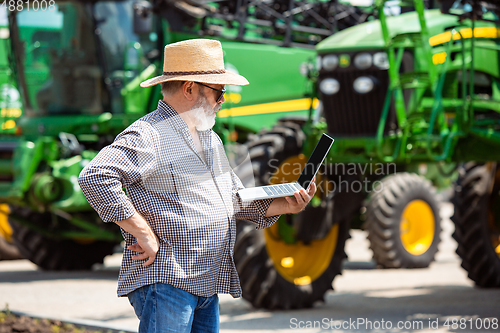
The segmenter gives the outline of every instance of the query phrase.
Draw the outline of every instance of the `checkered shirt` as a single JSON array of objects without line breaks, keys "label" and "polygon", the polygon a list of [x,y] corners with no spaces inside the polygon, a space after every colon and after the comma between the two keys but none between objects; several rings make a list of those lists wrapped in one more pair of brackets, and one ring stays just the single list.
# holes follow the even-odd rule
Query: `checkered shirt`
[{"label": "checkered shirt", "polygon": [[144,217],[160,240],[160,247],[153,264],[143,268],[143,260],[131,260],[136,253],[126,248],[136,242],[135,237],[121,229],[126,243],[118,283],[118,296],[124,296],[142,286],[160,282],[169,284],[199,296],[208,297],[218,293],[228,293],[235,297],[241,296],[241,289],[233,258],[233,251],[236,235],[236,219],[243,219],[256,223],[258,228],[265,228],[276,222],[279,216],[264,217],[272,199],[243,203],[236,192],[244,186],[230,167],[220,138],[211,130],[198,132],[206,158],[206,163],[196,149],[188,127],[176,111],[161,100],[157,109],[138,120],[117,136],[112,144],[102,149],[96,157],[84,168],[79,177],[79,183],[88,201],[104,222],[117,222],[131,217],[136,211]]}]

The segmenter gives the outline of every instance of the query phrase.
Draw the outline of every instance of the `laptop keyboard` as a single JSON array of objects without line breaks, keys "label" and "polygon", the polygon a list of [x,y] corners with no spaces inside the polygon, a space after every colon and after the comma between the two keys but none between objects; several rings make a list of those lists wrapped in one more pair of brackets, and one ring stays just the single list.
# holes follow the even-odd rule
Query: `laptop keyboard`
[{"label": "laptop keyboard", "polygon": [[276,195],[291,194],[298,190],[291,184],[276,184],[278,185],[263,186],[264,191],[269,195]]}]

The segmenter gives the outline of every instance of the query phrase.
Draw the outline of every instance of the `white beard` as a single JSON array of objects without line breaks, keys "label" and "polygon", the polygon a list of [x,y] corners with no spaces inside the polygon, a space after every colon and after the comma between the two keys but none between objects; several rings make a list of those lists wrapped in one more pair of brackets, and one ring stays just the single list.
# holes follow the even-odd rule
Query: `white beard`
[{"label": "white beard", "polygon": [[216,112],[221,109],[221,104],[217,104],[215,108],[211,108],[207,101],[205,96],[200,96],[193,108],[188,112],[191,119],[195,125],[195,128],[199,131],[205,131],[211,129],[215,124]]}]

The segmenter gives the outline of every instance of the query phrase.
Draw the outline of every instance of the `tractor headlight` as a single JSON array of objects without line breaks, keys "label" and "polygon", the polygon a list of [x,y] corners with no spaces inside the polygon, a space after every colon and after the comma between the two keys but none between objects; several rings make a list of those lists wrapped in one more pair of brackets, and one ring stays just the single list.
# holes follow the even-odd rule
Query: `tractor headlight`
[{"label": "tractor headlight", "polygon": [[361,94],[365,94],[373,90],[375,84],[374,82],[371,78],[362,76],[356,79],[353,84],[353,87],[355,91]]},{"label": "tractor headlight", "polygon": [[374,65],[380,69],[381,69],[385,70],[389,68],[389,64],[388,57],[386,52],[377,52],[379,53],[375,53],[373,57],[373,61]]},{"label": "tractor headlight", "polygon": [[322,64],[322,60],[320,56],[319,55],[316,59],[316,70],[319,70],[317,71],[321,70]]},{"label": "tractor headlight", "polygon": [[322,62],[322,66],[325,70],[329,71],[333,70],[337,67],[338,63],[338,57],[335,55],[328,55],[324,57],[323,58]]},{"label": "tractor headlight", "polygon": [[339,91],[340,87],[339,83],[336,79],[330,78],[329,78],[322,80],[319,86],[321,92],[326,95],[331,95],[335,94]]},{"label": "tractor headlight", "polygon": [[372,66],[372,57],[370,54],[366,53],[361,53],[357,55],[354,60],[354,65],[359,69],[363,70],[368,68]]}]

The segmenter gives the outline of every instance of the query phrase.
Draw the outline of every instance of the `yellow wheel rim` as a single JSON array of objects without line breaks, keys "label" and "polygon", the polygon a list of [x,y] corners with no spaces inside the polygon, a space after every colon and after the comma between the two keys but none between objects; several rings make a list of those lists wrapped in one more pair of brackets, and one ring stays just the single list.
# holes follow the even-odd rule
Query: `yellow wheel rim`
[{"label": "yellow wheel rim", "polygon": [[406,207],[403,212],[400,224],[400,235],[403,246],[408,252],[414,255],[420,255],[426,252],[430,247],[434,239],[435,225],[435,220],[433,212],[428,203],[422,200],[412,200]]},{"label": "yellow wheel rim", "polygon": [[8,215],[10,212],[9,208],[7,204],[0,204],[0,237],[5,239],[8,242],[12,242],[12,229],[8,222]]},{"label": "yellow wheel rim", "polygon": [[269,255],[273,262],[276,269],[284,279],[297,285],[306,285],[319,278],[328,267],[331,261],[336,248],[339,227],[338,224],[334,225],[324,239],[312,241],[307,245],[300,241],[295,244],[287,244],[279,238],[277,223],[265,230],[266,248]]},{"label": "yellow wheel rim", "polygon": [[[309,284],[321,276],[329,266],[335,251],[337,243],[339,230],[339,224],[334,225],[324,239],[311,241],[307,245],[300,241],[293,244],[287,244],[280,238],[278,228],[278,222],[264,230],[266,242],[266,249],[273,262],[276,269],[283,278],[296,285],[305,285]],[[295,181],[299,176],[307,160],[303,154],[286,159],[272,175],[270,182],[274,184]],[[327,192],[318,190],[316,195],[323,195]],[[319,174],[317,180],[322,178]]]}]

